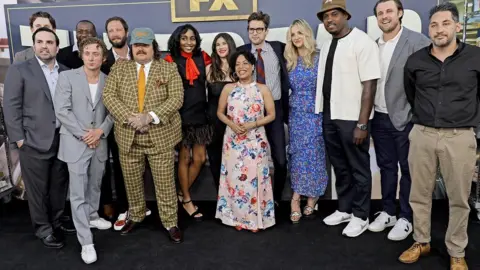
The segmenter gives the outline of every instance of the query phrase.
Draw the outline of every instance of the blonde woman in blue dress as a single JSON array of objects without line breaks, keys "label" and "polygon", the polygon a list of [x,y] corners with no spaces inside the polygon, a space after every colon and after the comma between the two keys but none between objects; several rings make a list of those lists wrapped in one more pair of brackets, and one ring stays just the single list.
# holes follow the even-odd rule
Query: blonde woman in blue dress
[{"label": "blonde woman in blue dress", "polygon": [[289,168],[293,193],[291,204],[291,213],[290,218],[293,223],[298,223],[302,215],[300,208],[301,195],[307,197],[307,204],[303,211],[303,217],[314,217],[314,208],[320,196],[324,195],[328,182],[328,176],[326,168],[325,147],[323,136],[323,113],[315,114],[315,106],[319,55],[317,51],[312,29],[305,20],[295,20],[291,25],[287,33],[287,41],[284,55],[287,62],[287,66],[291,86],[289,122]]}]

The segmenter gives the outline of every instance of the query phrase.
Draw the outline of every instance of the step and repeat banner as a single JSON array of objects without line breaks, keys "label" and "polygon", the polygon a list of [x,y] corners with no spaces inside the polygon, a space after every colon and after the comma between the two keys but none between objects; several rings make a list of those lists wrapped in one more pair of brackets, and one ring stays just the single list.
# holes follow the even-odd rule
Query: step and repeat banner
[{"label": "step and repeat banner", "polygon": [[[267,39],[285,42],[287,30],[292,21],[298,18],[306,19],[315,31],[318,47],[330,37],[315,14],[320,10],[322,1],[314,0],[186,0],[152,1],[105,0],[99,1],[73,0],[2,0],[4,7],[5,26],[0,29],[0,44],[4,44],[0,52],[0,56],[8,63],[0,67],[6,69],[14,54],[32,45],[31,34],[28,21],[31,14],[38,11],[47,11],[55,18],[61,48],[75,43],[75,27],[78,21],[85,19],[92,21],[96,26],[98,33],[110,48],[104,27],[105,21],[111,16],[121,16],[128,22],[130,29],[138,27],[149,27],[153,29],[161,50],[166,50],[168,37],[179,24],[191,23],[200,31],[202,39],[202,48],[210,54],[213,39],[219,32],[228,32],[233,36],[237,46],[248,43],[247,20],[250,13],[260,10],[271,15],[271,25]],[[381,34],[372,10],[377,0],[347,0],[347,8],[352,15],[350,25],[365,31],[375,40]],[[403,25],[415,31],[427,33],[429,9],[437,4],[438,0],[404,0],[405,14],[403,20]],[[196,199],[215,199],[215,191],[208,166],[203,171],[198,182],[200,187],[195,187]],[[376,163],[375,152],[372,142],[371,149],[371,169],[373,177],[373,185],[372,198],[377,199],[381,198],[379,169]],[[331,173],[330,188],[325,197],[329,199],[336,199],[334,174]],[[10,161],[12,172],[16,171],[14,182],[18,182],[19,176],[18,161],[13,157]],[[6,153],[1,151],[5,146],[0,147],[0,169],[7,163]],[[434,197],[443,198],[441,180]],[[285,198],[289,198],[289,189],[285,194]],[[0,80],[4,77],[0,68]],[[3,173],[8,175],[8,169]],[[16,152],[10,151],[13,156]]]}]

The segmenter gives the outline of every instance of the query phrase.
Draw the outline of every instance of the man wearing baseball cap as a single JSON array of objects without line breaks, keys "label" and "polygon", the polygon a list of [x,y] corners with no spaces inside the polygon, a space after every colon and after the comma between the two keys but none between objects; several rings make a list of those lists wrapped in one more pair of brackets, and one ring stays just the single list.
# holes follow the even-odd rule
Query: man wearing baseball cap
[{"label": "man wearing baseball cap", "polygon": [[324,0],[321,11],[316,15],[323,22],[326,30],[332,35],[332,39],[324,43],[320,51],[317,87],[316,112],[323,112],[324,120],[323,124],[327,153],[335,172],[336,180],[336,189],[338,197],[339,206],[336,212],[324,219],[325,224],[332,226],[348,222],[342,234],[349,237],[357,237],[368,229],[369,219],[372,178],[370,168],[370,125],[369,121],[373,116],[372,108],[374,101],[377,79],[381,77],[378,45],[367,34],[356,28],[351,28],[347,25],[351,15],[347,10],[345,0]]},{"label": "man wearing baseball cap", "polygon": [[131,54],[133,61],[127,61],[117,62],[112,68],[103,93],[104,103],[115,120],[115,137],[119,147],[121,168],[122,167],[129,206],[129,214],[125,225],[120,232],[125,236],[138,227],[139,223],[145,218],[146,208],[144,194],[144,185],[143,176],[145,169],[145,158],[149,161],[155,186],[155,191],[160,217],[172,242],[180,244],[183,240],[183,235],[177,225],[177,206],[174,177],[174,148],[180,141],[182,137],[179,111],[183,103],[183,88],[182,81],[175,64],[169,63],[161,59],[159,50],[153,31],[148,28],[137,28],[132,31],[130,44],[132,45]]}]

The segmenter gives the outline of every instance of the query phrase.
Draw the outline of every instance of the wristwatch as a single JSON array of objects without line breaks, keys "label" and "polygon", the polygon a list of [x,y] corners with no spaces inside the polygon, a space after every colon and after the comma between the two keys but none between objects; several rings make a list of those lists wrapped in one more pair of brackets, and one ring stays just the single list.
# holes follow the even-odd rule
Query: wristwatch
[{"label": "wristwatch", "polygon": [[367,125],[365,124],[357,124],[356,126],[361,130],[365,131],[366,129],[367,131]]}]

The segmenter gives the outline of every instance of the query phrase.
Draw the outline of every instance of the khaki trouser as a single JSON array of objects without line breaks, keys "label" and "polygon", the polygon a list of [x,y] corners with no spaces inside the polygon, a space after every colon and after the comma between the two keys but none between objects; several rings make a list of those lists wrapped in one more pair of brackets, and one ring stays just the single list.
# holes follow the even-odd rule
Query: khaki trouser
[{"label": "khaki trouser", "polygon": [[[470,209],[468,202],[476,159],[476,139],[472,128],[444,128],[438,129],[415,125],[410,134],[409,166],[412,180],[411,192],[409,201],[413,211],[414,231],[414,240],[421,243],[430,243],[432,196],[436,181],[436,169],[439,164],[445,184],[449,201],[449,222],[445,240],[449,255],[453,257],[464,257],[464,251],[468,241],[467,228]],[[437,164],[437,157],[440,163]]]}]

